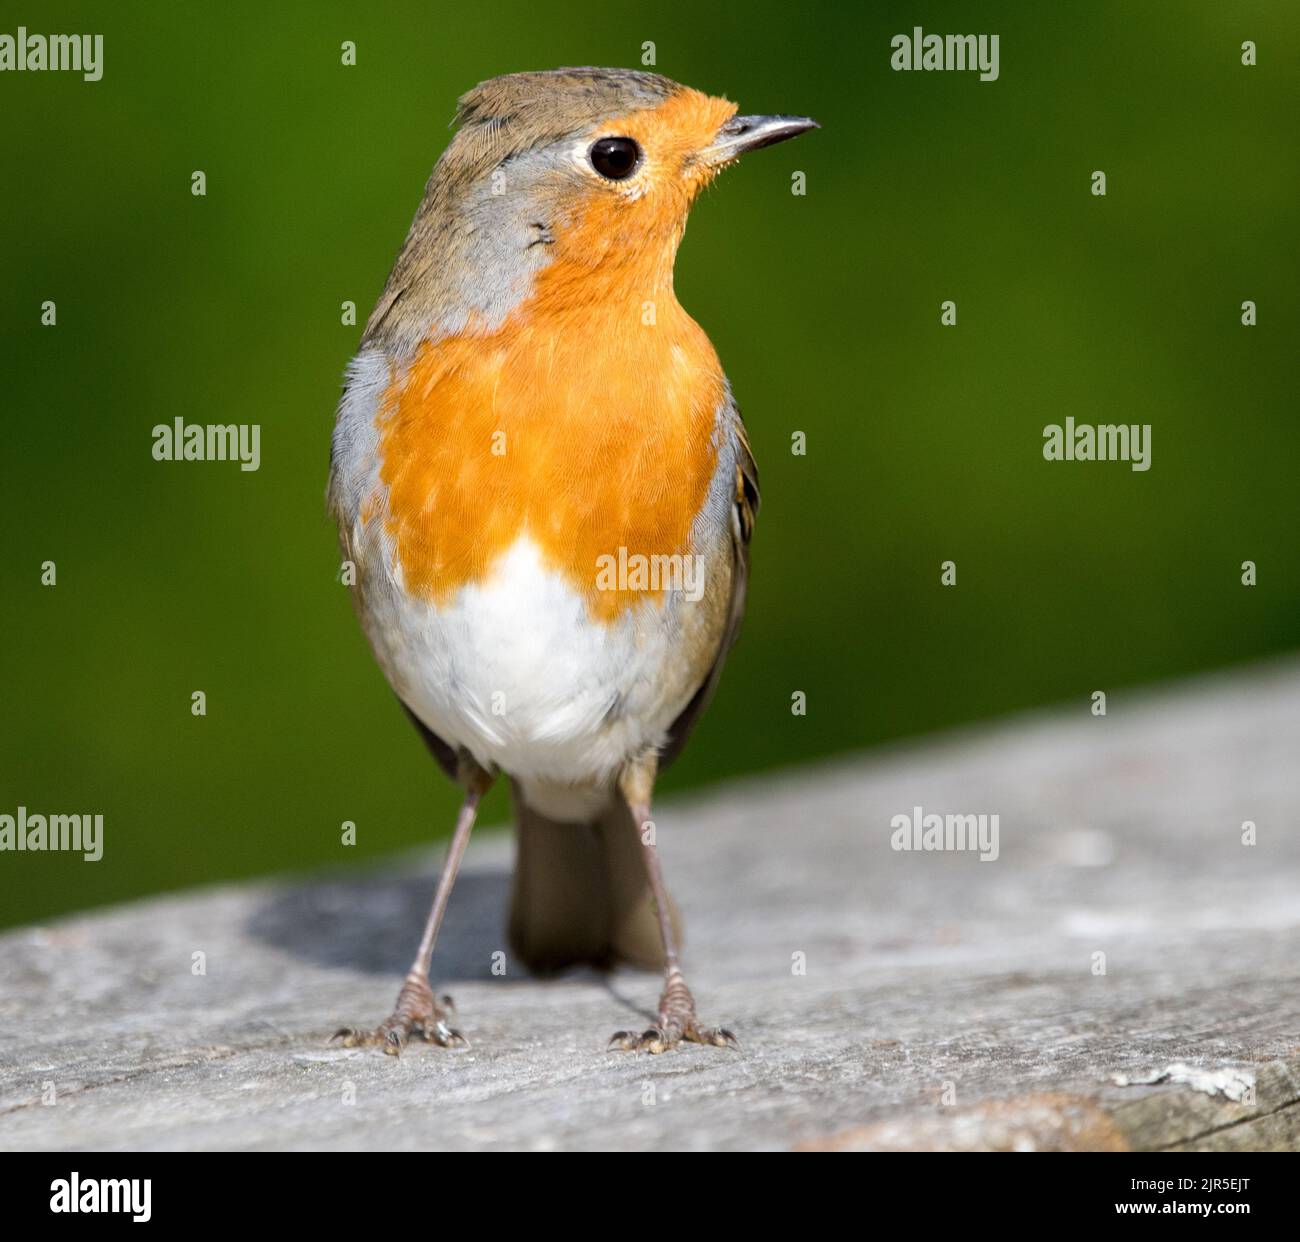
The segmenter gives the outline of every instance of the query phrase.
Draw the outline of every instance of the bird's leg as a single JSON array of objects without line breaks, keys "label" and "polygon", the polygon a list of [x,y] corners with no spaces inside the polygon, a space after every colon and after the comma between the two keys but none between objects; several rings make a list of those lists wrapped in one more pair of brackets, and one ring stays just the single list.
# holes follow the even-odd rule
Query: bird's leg
[{"label": "bird's leg", "polygon": [[664,949],[665,975],[655,1025],[642,1032],[620,1031],[611,1038],[610,1047],[614,1050],[659,1053],[675,1047],[684,1040],[707,1045],[738,1048],[738,1042],[729,1030],[701,1026],[697,1020],[694,999],[681,971],[678,946],[655,839],[655,828],[650,811],[650,799],[655,773],[655,759],[652,755],[629,766],[620,780],[620,791],[628,804],[640,839]]},{"label": "bird's leg", "polygon": [[333,1036],[348,1046],[378,1045],[391,1055],[399,1055],[412,1033],[418,1033],[427,1041],[446,1047],[467,1045],[462,1035],[447,1024],[452,1004],[450,996],[435,997],[429,981],[429,972],[437,936],[475,820],[479,803],[493,781],[491,776],[466,755],[461,754],[459,775],[466,792],[417,953],[401,989],[392,1014],[373,1032],[344,1027]]}]

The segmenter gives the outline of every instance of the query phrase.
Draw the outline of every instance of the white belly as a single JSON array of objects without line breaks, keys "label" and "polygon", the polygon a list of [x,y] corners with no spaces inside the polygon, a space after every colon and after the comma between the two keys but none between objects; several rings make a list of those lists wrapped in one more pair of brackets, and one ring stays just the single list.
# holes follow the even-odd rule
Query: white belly
[{"label": "white belly", "polygon": [[409,596],[396,582],[365,591],[365,624],[377,657],[395,690],[422,721],[449,745],[466,747],[480,763],[494,766],[525,782],[606,788],[626,759],[664,741],[667,729],[689,699],[689,687],[675,691],[672,663],[684,600],[648,601],[607,625],[590,617],[584,600],[561,575],[544,565],[532,540],[519,538],[483,582],[465,586],[441,607]]}]

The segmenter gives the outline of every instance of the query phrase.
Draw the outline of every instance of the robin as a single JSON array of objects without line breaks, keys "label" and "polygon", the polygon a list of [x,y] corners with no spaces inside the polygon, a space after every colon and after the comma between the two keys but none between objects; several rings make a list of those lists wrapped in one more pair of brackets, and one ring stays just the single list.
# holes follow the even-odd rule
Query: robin
[{"label": "robin", "polygon": [[329,503],[356,574],[354,602],[377,661],[435,758],[466,791],[422,938],[392,1015],[374,1031],[339,1031],[347,1045],[375,1044],[396,1055],[413,1034],[445,1047],[465,1043],[428,981],[435,941],[481,799],[499,772],[511,780],[518,841],[508,932],[513,953],[534,972],[624,962],[665,972],[654,1026],[613,1036],[611,1047],[657,1053],[686,1041],[728,1047],[735,1037],[701,1022],[679,964],[680,924],[663,882],[650,807],[656,771],[678,753],[713,692],[742,617],[759,481],[744,426],[713,346],[673,296],[673,262],[694,197],[740,155],[815,128],[807,117],[737,115],[736,106],[647,72],[577,67],[487,80],[460,98],[454,137],[435,166],[405,242],[348,370],[333,437]]}]

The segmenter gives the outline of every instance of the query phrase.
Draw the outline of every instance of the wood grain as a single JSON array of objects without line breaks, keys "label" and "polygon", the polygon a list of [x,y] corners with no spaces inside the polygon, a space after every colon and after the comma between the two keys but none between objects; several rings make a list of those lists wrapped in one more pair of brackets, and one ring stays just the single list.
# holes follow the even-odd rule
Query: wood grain
[{"label": "wood grain", "polygon": [[[377,1021],[390,1005],[419,931],[438,856],[430,851],[374,871],[192,892],[14,931],[0,938],[0,1143],[4,1148],[935,1149],[1300,1149],[1300,774],[1300,664],[1250,668],[1143,696],[1112,693],[1107,718],[1092,718],[1085,695],[1068,708],[719,789],[658,808],[659,840],[686,926],[688,974],[704,1019],[736,1030],[743,1052],[692,1048],[651,1059],[604,1052],[607,1036],[645,1014],[658,992],[654,976],[580,974],[549,983],[491,969],[502,951],[510,840],[488,833],[474,843],[450,910],[434,982],[455,995],[469,1052],[415,1046],[400,1060],[326,1045],[337,1025]],[[891,850],[889,819],[913,810],[999,814],[1000,858]],[[1236,1102],[1180,1084],[1117,1086],[1176,1063],[1255,1075],[1254,1101]],[[20,882],[21,855],[3,858],[6,882]],[[1241,824],[1257,824],[1257,844],[1242,845]],[[206,975],[191,974],[193,953],[206,953]]]}]

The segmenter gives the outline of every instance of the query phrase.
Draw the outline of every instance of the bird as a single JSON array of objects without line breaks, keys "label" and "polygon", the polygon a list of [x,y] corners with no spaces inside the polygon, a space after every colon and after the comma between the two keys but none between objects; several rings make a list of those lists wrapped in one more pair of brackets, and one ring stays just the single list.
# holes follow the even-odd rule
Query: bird
[{"label": "bird", "polygon": [[398,1055],[413,1036],[443,1047],[465,1046],[450,999],[436,994],[429,979],[438,932],[483,796],[499,776],[511,784],[517,843],[507,931],[512,954],[542,977],[580,964],[662,970],[664,982],[651,1026],[614,1033],[609,1049],[656,1054],[688,1044],[738,1048],[734,1033],[701,1020],[681,966],[681,919],[664,883],[651,804],[656,775],[677,755],[712,695],[743,616],[760,482],[745,426],[714,347],[673,293],[674,262],[693,201],[718,173],[746,153],[818,128],[807,116],[738,114],[737,105],[644,70],[584,67],[508,74],[482,82],[459,99],[452,138],[433,168],[407,236],[346,371],[332,438],[327,506],[337,522],[356,612],[378,665],[437,762],[464,792],[422,937],[391,1015],[375,1028],[343,1027],[334,1038]]}]

